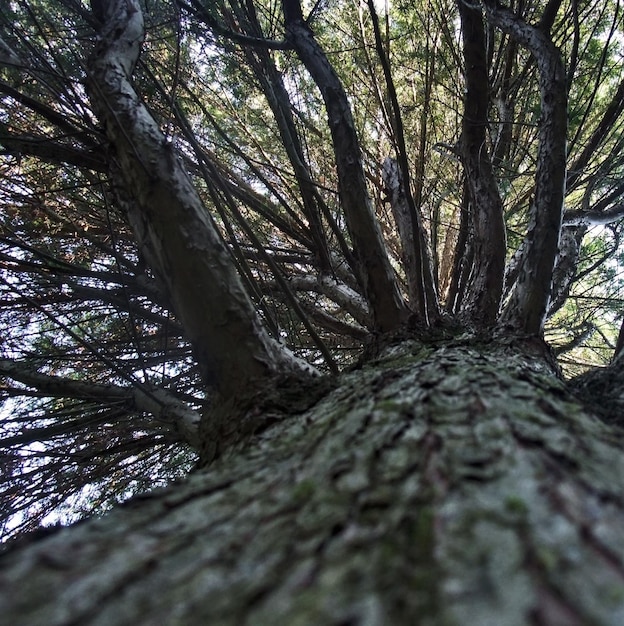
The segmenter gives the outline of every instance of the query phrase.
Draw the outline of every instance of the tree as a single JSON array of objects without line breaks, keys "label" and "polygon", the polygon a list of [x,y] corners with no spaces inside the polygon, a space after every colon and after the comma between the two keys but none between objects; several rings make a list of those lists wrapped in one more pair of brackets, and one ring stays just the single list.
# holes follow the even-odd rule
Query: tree
[{"label": "tree", "polygon": [[[304,8],[299,0],[263,1],[92,2],[23,0],[3,9],[0,36],[3,165],[2,314],[6,329],[0,371],[7,400],[3,424],[3,514],[15,532],[33,527],[46,515],[39,506],[84,505],[93,513],[140,492],[108,514],[33,540],[26,534],[1,556],[2,610],[11,623],[397,623],[620,624],[624,610],[624,462],[621,432],[622,343],[617,337],[618,244],[622,211],[621,160],[622,84],[614,69],[619,52],[620,4],[541,3],[415,3],[378,13],[374,0]],[[590,335],[599,336],[612,361],[569,380],[555,357],[587,348]],[[161,490],[147,490],[148,481],[171,483]]]}]

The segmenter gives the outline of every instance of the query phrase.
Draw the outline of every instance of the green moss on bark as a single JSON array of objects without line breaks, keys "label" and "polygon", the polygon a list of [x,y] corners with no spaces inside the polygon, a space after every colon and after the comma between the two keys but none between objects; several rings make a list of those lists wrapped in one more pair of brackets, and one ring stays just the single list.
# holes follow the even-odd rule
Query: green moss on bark
[{"label": "green moss on bark", "polygon": [[306,411],[277,421],[184,482],[122,508],[101,519],[62,532],[2,559],[0,611],[13,624],[123,624],[160,623],[277,624],[523,624],[529,623],[624,624],[624,458],[608,427],[583,411],[543,359],[508,344],[472,345],[464,339],[430,345],[424,352],[412,342],[378,354],[375,362],[345,374],[336,387]]}]

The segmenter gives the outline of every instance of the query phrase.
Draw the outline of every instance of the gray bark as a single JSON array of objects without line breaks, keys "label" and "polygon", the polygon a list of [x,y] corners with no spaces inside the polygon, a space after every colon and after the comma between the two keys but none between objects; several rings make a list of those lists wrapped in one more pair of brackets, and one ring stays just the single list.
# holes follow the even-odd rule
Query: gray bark
[{"label": "gray bark", "polygon": [[309,410],[280,419],[238,451],[231,451],[209,468],[193,473],[184,482],[135,500],[106,515],[8,552],[0,558],[0,614],[7,625],[107,624],[290,624],[420,624],[575,625],[624,623],[624,461],[617,432],[588,414],[549,367],[542,344],[457,338],[429,344],[413,340],[384,348],[365,365],[342,376],[336,387]]},{"label": "gray bark", "polygon": [[547,316],[550,317],[563,306],[567,299],[572,284],[576,275],[581,247],[582,240],[587,230],[586,226],[582,224],[577,226],[570,226],[564,225],[561,232],[558,255],[553,273],[553,280],[552,295]]},{"label": "gray bark", "polygon": [[[426,299],[424,293],[422,268],[423,262],[421,253],[422,248],[418,241],[418,232],[422,232],[422,221],[419,216],[414,217],[415,208],[410,206],[409,198],[410,192],[404,183],[400,169],[396,160],[388,157],[384,160],[382,172],[384,187],[393,215],[401,243],[401,249],[403,265],[406,276],[407,290],[409,302],[413,309],[419,313],[422,319],[427,319],[427,312]],[[417,228],[413,228],[415,218],[417,222]]]},{"label": "gray bark", "polygon": [[112,0],[108,3],[94,2],[94,10],[102,24],[97,45],[90,59],[87,86],[93,108],[104,126],[115,157],[112,175],[115,183],[125,191],[124,203],[139,246],[168,291],[176,314],[190,341],[206,382],[217,387],[225,396],[240,392],[241,387],[261,385],[276,374],[297,371],[302,375],[311,375],[314,369],[297,359],[283,346],[268,335],[237,273],[230,253],[218,232],[174,149],[167,141],[156,122],[137,94],[131,80],[144,34],[144,25],[139,3],[135,0]]}]

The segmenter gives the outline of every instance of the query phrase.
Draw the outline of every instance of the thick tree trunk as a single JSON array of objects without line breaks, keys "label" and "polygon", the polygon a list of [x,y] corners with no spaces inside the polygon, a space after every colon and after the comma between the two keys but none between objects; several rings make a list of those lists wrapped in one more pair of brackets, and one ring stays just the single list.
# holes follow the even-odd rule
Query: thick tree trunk
[{"label": "thick tree trunk", "polygon": [[367,364],[344,375],[336,388],[307,412],[279,420],[243,449],[165,490],[135,500],[104,517],[66,529],[0,558],[0,614],[6,624],[133,624],[478,624],[614,624],[624,624],[624,458],[610,428],[586,413],[551,371],[541,345],[459,339],[426,344],[414,340],[388,347]]}]

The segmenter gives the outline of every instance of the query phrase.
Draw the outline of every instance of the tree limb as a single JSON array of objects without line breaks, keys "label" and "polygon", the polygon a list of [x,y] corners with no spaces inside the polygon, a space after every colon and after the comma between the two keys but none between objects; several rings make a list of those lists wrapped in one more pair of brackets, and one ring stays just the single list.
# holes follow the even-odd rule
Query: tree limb
[{"label": "tree limb", "polygon": [[144,33],[142,14],[137,0],[115,0],[100,33],[100,40],[89,62],[87,88],[95,110],[105,126],[108,137],[116,151],[117,175],[132,199],[128,203],[129,219],[141,247],[149,252],[153,268],[167,287],[176,313],[190,341],[206,382],[215,385],[226,395],[238,392],[242,386],[257,384],[278,373],[311,374],[314,369],[299,360],[267,334],[235,270],[230,253],[209,217],[178,157],[134,89],[130,78],[138,58]]},{"label": "tree limb", "polygon": [[383,332],[397,328],[406,318],[408,312],[398,287],[384,244],[367,189],[361,158],[361,151],[348,99],[341,82],[313,34],[303,19],[299,0],[283,0],[283,6],[287,37],[320,90],[325,103],[335,153],[341,202],[345,215],[348,230],[351,236],[358,267],[360,280],[371,306],[376,327]]}]

